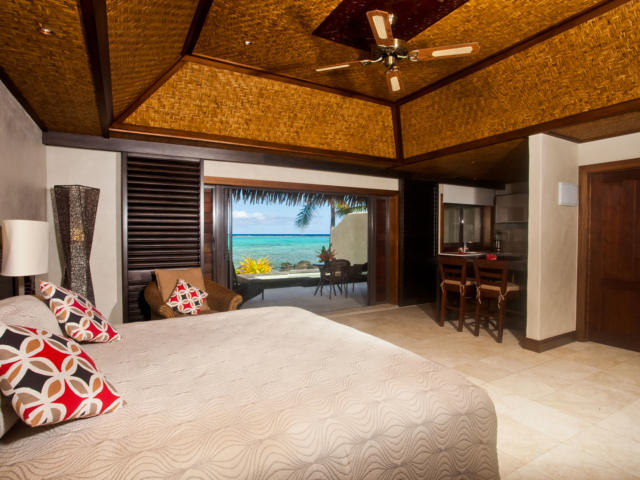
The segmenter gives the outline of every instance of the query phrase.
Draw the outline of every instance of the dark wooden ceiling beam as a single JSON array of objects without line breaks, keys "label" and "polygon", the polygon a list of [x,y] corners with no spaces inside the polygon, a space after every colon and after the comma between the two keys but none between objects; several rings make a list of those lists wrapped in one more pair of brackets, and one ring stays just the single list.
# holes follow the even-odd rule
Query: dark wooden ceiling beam
[{"label": "dark wooden ceiling beam", "polygon": [[490,56],[482,60],[400,99],[396,103],[401,106],[444,87],[454,82],[473,74],[494,64],[532,47],[564,32],[602,15],[613,9],[625,4],[632,0],[603,0],[590,8],[568,18],[528,38]]},{"label": "dark wooden ceiling beam", "polygon": [[400,111],[399,107],[395,105],[391,107],[392,111],[392,121],[394,133],[394,140],[396,152],[396,161],[401,164],[404,160],[404,156],[402,135],[402,131]]},{"label": "dark wooden ceiling beam", "polygon": [[21,106],[36,124],[43,132],[48,132],[45,124],[33,108],[7,74],[4,69],[0,66],[0,80],[5,86],[10,93],[11,93]]},{"label": "dark wooden ceiling beam", "polygon": [[282,155],[277,152],[262,153],[253,151],[231,150],[222,148],[197,146],[136,139],[112,137],[108,139],[96,136],[56,132],[44,132],[42,138],[43,145],[117,152],[126,152],[147,155],[156,155],[177,158],[187,158],[282,167],[335,172],[389,178],[411,178],[412,174],[408,172],[394,171],[354,164],[295,157]]},{"label": "dark wooden ceiling beam", "polygon": [[97,104],[103,136],[109,137],[109,128],[113,120],[113,106],[109,48],[106,0],[79,0],[80,7],[87,51],[89,57],[96,97]]},{"label": "dark wooden ceiling beam", "polygon": [[199,0],[192,22],[186,37],[181,56],[190,55],[193,53],[198,41],[212,5],[213,0]]},{"label": "dark wooden ceiling beam", "polygon": [[535,134],[546,133],[560,128],[577,125],[626,113],[640,110],[640,98],[601,108],[588,111],[515,130],[436,150],[412,157],[406,158],[401,166],[388,167],[392,169],[442,157],[496,144],[527,137]]}]

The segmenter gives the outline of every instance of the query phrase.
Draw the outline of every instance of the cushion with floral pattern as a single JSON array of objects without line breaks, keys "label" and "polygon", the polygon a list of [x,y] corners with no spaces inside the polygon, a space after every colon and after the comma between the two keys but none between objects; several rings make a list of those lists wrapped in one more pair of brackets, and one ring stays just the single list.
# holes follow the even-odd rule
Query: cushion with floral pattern
[{"label": "cushion with floral pattern", "polygon": [[186,280],[180,279],[166,304],[172,308],[177,313],[188,315],[198,315],[206,301],[208,294],[184,281]]}]

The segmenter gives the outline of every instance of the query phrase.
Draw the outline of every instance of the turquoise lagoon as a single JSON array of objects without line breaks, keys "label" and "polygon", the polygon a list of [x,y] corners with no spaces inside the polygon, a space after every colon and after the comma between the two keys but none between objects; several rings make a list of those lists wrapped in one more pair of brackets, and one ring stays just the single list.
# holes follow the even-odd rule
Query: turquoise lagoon
[{"label": "turquoise lagoon", "polygon": [[281,264],[287,262],[293,264],[304,260],[314,263],[318,262],[317,253],[324,246],[329,247],[330,235],[269,235],[247,234],[233,234],[233,258],[236,269],[243,257],[259,258],[268,256],[272,263],[273,268],[277,270]]}]

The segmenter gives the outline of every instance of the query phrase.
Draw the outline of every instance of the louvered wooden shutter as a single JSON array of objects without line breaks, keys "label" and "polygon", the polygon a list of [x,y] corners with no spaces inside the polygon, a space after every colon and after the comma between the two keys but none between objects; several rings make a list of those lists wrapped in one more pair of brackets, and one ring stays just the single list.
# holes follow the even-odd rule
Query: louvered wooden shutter
[{"label": "louvered wooden shutter", "polygon": [[143,297],[144,288],[153,278],[155,268],[170,269],[201,267],[203,256],[203,185],[201,161],[147,158],[123,154],[123,259],[124,321],[129,322],[150,319],[150,311]]}]

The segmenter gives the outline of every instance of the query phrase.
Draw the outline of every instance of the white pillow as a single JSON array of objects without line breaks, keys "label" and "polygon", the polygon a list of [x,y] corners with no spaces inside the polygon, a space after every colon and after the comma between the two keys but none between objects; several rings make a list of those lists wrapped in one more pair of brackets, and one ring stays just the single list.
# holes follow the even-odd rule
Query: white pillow
[{"label": "white pillow", "polygon": [[[0,301],[0,321],[10,325],[14,325],[32,328],[44,329],[50,331],[54,334],[63,336],[56,318],[45,302],[44,297],[38,296],[24,295],[22,296],[13,297]],[[17,422],[18,417],[10,403],[6,397],[0,394],[0,437],[7,433],[12,426]]]}]

